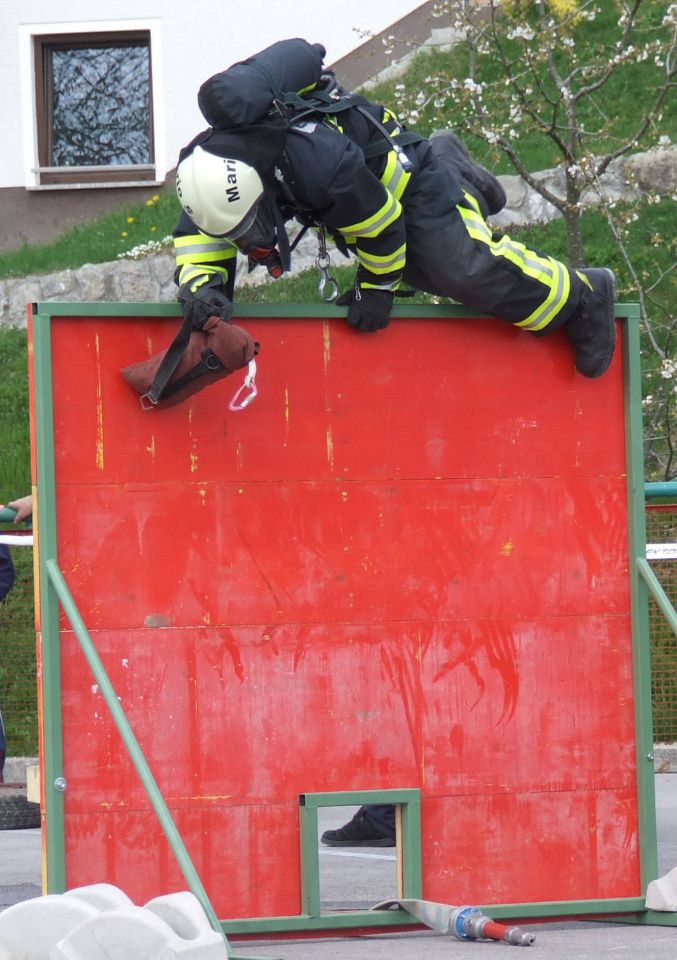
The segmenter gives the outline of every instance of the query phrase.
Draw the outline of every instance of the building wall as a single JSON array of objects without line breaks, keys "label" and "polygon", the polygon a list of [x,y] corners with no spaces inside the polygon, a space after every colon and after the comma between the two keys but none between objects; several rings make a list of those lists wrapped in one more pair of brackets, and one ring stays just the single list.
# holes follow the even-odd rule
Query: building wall
[{"label": "building wall", "polygon": [[[379,0],[365,4],[359,0],[343,0],[340,9],[303,0],[294,0],[283,5],[234,3],[230,0],[194,0],[185,8],[158,0],[112,0],[105,6],[106,18],[92,18],[91,0],[64,0],[59,6],[45,0],[28,0],[16,5],[1,0],[3,29],[0,33],[0,89],[16,91],[14,95],[3,98],[0,107],[4,143],[0,156],[0,252],[23,244],[49,241],[75,224],[122,205],[149,197],[172,175],[178,151],[205,123],[197,107],[196,93],[203,79],[277,40],[298,35],[327,46],[326,64],[337,64],[347,85],[362,83],[389,64],[379,34],[400,36],[402,50],[431,35],[430,2],[422,4],[406,0]],[[151,29],[154,75],[156,83],[154,110],[158,138],[156,156],[158,182],[141,187],[56,188],[35,186],[35,129],[31,34],[102,29],[102,22],[109,29]]]}]

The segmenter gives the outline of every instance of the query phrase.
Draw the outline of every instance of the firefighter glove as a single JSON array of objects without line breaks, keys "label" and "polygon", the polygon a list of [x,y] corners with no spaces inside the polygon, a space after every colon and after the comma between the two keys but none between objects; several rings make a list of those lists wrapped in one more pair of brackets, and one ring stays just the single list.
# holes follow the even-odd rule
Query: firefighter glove
[{"label": "firefighter glove", "polygon": [[214,276],[213,278],[197,286],[193,283],[185,283],[180,286],[178,296],[182,308],[184,319],[190,318],[193,329],[198,331],[202,330],[209,317],[216,316],[227,322],[231,322],[233,308],[231,300],[227,296],[220,278]]},{"label": "firefighter glove", "polygon": [[386,327],[389,323],[394,295],[392,291],[367,287],[363,287],[358,284],[351,290],[339,297],[335,302],[339,306],[348,306],[347,323],[361,332],[375,332]]}]

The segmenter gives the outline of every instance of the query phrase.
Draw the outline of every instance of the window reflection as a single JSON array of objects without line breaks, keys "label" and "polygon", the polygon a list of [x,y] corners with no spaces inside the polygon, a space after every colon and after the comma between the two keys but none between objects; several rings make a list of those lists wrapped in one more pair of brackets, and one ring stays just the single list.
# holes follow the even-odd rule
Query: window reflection
[{"label": "window reflection", "polygon": [[52,98],[52,166],[70,166],[140,164],[152,162],[150,125],[150,85],[149,52],[147,44],[127,44],[119,46],[93,46],[51,50]]}]

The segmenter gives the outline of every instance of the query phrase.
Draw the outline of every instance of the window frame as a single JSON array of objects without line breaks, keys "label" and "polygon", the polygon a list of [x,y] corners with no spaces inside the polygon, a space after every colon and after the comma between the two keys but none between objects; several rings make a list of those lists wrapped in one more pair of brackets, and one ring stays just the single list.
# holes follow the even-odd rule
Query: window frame
[{"label": "window frame", "polygon": [[[37,165],[35,170],[38,186],[58,187],[150,185],[157,182],[157,156],[155,106],[156,92],[153,81],[153,33],[147,28],[117,30],[111,29],[34,33],[31,38],[33,59],[36,153]],[[127,45],[139,45],[140,41],[147,46],[148,54],[149,126],[148,132],[150,160],[148,164],[87,165],[81,166],[50,166],[50,161],[53,142],[53,111],[51,51],[96,46],[101,48]]]}]

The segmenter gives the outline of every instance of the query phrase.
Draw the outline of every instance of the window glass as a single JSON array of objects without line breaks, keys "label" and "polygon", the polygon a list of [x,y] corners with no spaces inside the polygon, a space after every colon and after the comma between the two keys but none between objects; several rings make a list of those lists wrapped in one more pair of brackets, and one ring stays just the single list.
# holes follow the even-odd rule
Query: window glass
[{"label": "window glass", "polygon": [[77,46],[63,49],[51,48],[52,110],[51,166],[68,166],[146,164],[152,162],[150,116],[150,78],[148,45],[127,45],[119,46]]}]

